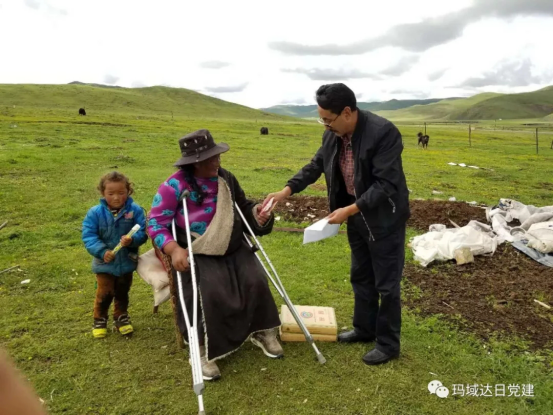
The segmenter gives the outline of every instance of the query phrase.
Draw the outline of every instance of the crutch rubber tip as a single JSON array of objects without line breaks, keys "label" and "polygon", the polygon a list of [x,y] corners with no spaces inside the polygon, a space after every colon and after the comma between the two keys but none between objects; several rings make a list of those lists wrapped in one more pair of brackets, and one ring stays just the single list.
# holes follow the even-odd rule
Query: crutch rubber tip
[{"label": "crutch rubber tip", "polygon": [[320,364],[325,364],[326,362],[326,360],[322,354],[318,354],[317,357],[318,360]]}]

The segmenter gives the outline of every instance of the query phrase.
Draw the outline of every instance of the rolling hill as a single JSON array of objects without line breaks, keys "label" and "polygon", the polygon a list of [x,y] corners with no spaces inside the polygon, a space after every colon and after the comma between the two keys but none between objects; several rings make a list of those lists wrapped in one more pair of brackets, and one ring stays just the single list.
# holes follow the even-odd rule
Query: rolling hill
[{"label": "rolling hill", "polygon": [[553,113],[553,87],[551,86],[533,92],[513,94],[482,93],[469,98],[450,101],[442,101],[424,106],[415,106],[395,111],[381,111],[377,114],[393,120],[431,120],[435,121],[458,120],[483,120],[506,119],[529,119],[542,118]]},{"label": "rolling hill", "polygon": [[76,115],[79,108],[84,107],[89,115],[95,112],[109,113],[156,114],[181,116],[223,118],[257,119],[262,117],[268,120],[282,119],[281,116],[265,112],[204,95],[187,89],[157,86],[153,87],[137,88],[108,87],[100,85],[89,85],[75,82],[67,85],[7,84],[0,84],[0,109],[16,107],[29,111],[33,108],[74,111]]},{"label": "rolling hill", "polygon": [[[418,121],[422,120],[437,121],[482,120],[509,119],[532,119],[548,117],[549,121],[553,116],[553,85],[536,91],[516,94],[502,94],[490,92],[478,94],[467,98],[456,98],[417,100],[393,100],[382,102],[358,103],[359,108],[371,111],[392,120]],[[303,106],[299,105],[278,105],[261,110],[278,114],[303,118],[313,118],[318,116],[316,105]]]},{"label": "rolling hill", "polygon": [[553,87],[548,87],[537,91],[525,93],[501,95],[478,103],[472,106],[462,113],[458,115],[459,119],[518,119],[541,118],[553,112]]},{"label": "rolling hill", "polygon": [[422,106],[419,105],[399,110],[391,111],[378,111],[377,113],[385,118],[407,120],[456,120],[463,119],[459,116],[471,107],[481,102],[495,97],[499,95],[495,93],[482,93],[468,98],[453,100],[444,100],[434,103]]},{"label": "rolling hill", "polygon": [[317,105],[277,105],[272,107],[264,108],[260,108],[261,111],[263,111],[275,114],[295,117],[304,118],[313,118],[318,117],[317,109]]},{"label": "rolling hill", "polygon": [[[368,110],[373,112],[391,110],[396,110],[410,107],[416,105],[426,105],[442,101],[442,99],[409,100],[402,100],[392,99],[392,100],[381,102],[358,102],[358,107],[364,110]],[[317,105],[278,105],[266,108],[261,108],[262,111],[268,112],[276,114],[304,118],[314,118],[318,117],[317,109]],[[446,100],[452,100],[459,99],[461,98],[446,98]]]}]

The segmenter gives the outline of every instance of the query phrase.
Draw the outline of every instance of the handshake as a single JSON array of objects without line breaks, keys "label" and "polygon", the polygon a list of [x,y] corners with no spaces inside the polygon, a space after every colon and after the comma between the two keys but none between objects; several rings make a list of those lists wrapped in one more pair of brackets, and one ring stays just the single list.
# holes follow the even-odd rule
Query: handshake
[{"label": "handshake", "polygon": [[261,205],[258,205],[257,210],[258,220],[260,225],[263,227],[268,220],[272,211],[280,201],[284,200],[291,195],[292,191],[289,187],[285,187],[282,191],[274,193],[269,194],[265,199]]},{"label": "handshake", "polygon": [[[278,202],[282,201],[289,197],[292,193],[292,189],[287,186],[284,189],[278,192],[269,194],[265,199],[262,205],[258,206],[258,210],[257,212],[259,217],[260,225],[263,226],[269,218],[271,212]],[[355,203],[351,205],[343,208],[336,209],[325,218],[329,224],[340,224],[347,220],[348,217],[359,212],[359,209]]]}]

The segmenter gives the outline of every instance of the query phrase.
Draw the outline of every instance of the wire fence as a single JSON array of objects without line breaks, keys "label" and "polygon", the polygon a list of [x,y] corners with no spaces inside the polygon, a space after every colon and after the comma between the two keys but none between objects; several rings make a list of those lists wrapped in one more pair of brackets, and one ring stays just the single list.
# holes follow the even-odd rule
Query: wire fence
[{"label": "wire fence", "polygon": [[[419,132],[426,136],[431,136],[433,131],[443,133],[444,129],[459,132],[465,131],[468,146],[471,147],[475,144],[475,138],[490,138],[490,135],[497,134],[512,134],[516,137],[517,145],[531,143],[535,148],[536,155],[540,150],[540,144],[542,149],[547,148],[553,150],[553,123],[537,123],[503,124],[497,125],[497,122],[489,121],[445,121],[443,122],[398,122],[394,124],[399,127],[405,127],[418,128]],[[532,138],[528,142],[526,138]],[[520,140],[521,136],[525,140]]]}]

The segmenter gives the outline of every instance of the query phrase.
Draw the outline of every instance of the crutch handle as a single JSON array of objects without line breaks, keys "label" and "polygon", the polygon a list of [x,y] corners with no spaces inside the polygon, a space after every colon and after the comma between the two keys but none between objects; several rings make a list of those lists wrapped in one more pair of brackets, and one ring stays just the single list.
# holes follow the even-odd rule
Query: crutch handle
[{"label": "crutch handle", "polygon": [[190,191],[187,189],[185,189],[181,194],[178,201],[179,203],[184,199],[189,197],[190,195]]}]

